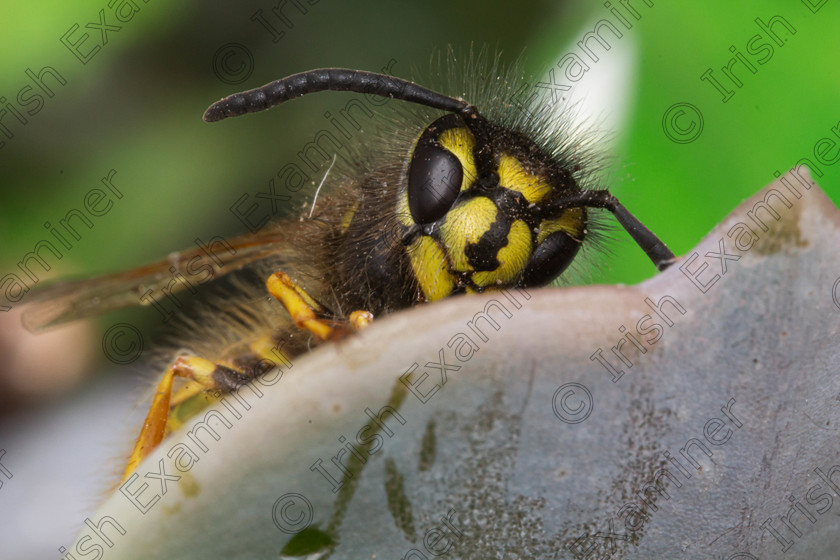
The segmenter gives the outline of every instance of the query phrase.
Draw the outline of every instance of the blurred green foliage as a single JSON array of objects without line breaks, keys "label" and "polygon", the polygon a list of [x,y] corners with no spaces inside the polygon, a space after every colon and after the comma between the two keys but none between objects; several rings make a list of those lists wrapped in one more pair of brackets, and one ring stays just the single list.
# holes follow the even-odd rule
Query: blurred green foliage
[{"label": "blurred green foliage", "polygon": [[[632,124],[625,133],[627,141],[621,159],[627,166],[617,173],[616,193],[647,225],[666,240],[677,255],[685,254],[738,204],[775,179],[774,171],[785,172],[806,157],[818,165],[812,176],[835,203],[840,203],[840,165],[821,165],[814,155],[814,146],[822,137],[840,141],[831,129],[840,127],[840,76],[833,63],[833,53],[840,52],[840,35],[836,32],[840,17],[840,4],[826,1],[815,15],[805,4],[819,4],[818,0],[730,2],[715,0],[703,2],[656,3],[639,23],[641,44],[637,99]],[[704,124],[703,134],[691,144],[677,144],[667,139],[662,129],[662,116],[673,103],[690,102],[703,112]],[[789,36],[779,21],[772,28],[785,44],[773,44],[773,56],[748,54],[747,44],[762,31],[754,19],[768,20],[781,15],[797,32]],[[637,253],[617,259],[610,278],[616,281],[638,281],[651,273]],[[755,75],[739,64],[732,69],[744,84],[740,89],[728,83],[721,69],[733,58],[732,47],[754,65]],[[722,95],[700,77],[710,67],[720,81],[728,84],[734,95],[724,104]],[[836,145],[828,155],[838,157]]]},{"label": "blurred green foliage", "polygon": [[[612,18],[606,6],[582,2],[442,2],[407,3],[319,1],[311,5],[301,0],[305,14],[286,3],[284,12],[292,26],[273,20],[284,34],[278,41],[253,18],[258,9],[269,19],[277,2],[183,3],[135,2],[139,9],[84,65],[60,40],[74,24],[79,25],[71,41],[89,33],[88,46],[101,42],[100,30],[85,24],[98,22],[102,8],[110,25],[115,23],[105,0],[67,3],[49,2],[46,8],[14,3],[4,6],[5,32],[0,39],[0,95],[12,100],[30,81],[24,70],[53,66],[67,81],[24,126],[9,115],[1,120],[14,134],[0,150],[0,240],[0,273],[4,274],[45,235],[44,222],[58,222],[71,208],[81,208],[85,195],[111,169],[117,170],[114,182],[125,195],[71,248],[52,273],[87,276],[137,266],[193,244],[193,239],[242,233],[244,228],[228,209],[243,192],[257,192],[326,124],[322,113],[342,108],[347,97],[313,96],[284,111],[212,125],[201,122],[202,111],[216,98],[314,67],[339,66],[378,70],[395,58],[394,73],[403,77],[427,67],[430,54],[449,45],[465,50],[472,44],[496,46],[513,57],[525,49],[530,70],[538,73],[555,64],[601,18]],[[621,43],[638,47],[635,81],[625,102],[630,104],[631,120],[618,134],[608,187],[679,254],[684,253],[737,205],[803,157],[813,158],[814,144],[839,124],[840,76],[831,64],[840,44],[836,28],[840,6],[829,1],[814,15],[803,2],[657,2],[652,8],[633,0],[642,16]],[[707,68],[720,69],[758,33],[755,18],[769,19],[780,14],[797,29],[753,75],[740,68],[743,85],[728,102],[700,77]],[[627,237],[616,231],[612,254],[593,281],[635,283],[654,274],[651,265]],[[675,144],[662,133],[662,117],[667,108],[682,101],[699,107],[705,120],[703,134],[690,144]],[[253,53],[254,71],[242,84],[223,83],[212,71],[213,54],[228,42],[245,45]],[[818,182],[838,202],[838,167],[822,166]],[[291,213],[312,194],[303,190]]]}]

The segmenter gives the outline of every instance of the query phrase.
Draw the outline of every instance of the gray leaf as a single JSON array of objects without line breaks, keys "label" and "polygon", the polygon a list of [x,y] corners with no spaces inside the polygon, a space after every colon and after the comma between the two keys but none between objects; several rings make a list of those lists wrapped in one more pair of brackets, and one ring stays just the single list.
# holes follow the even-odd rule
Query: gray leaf
[{"label": "gray leaf", "polygon": [[444,552],[453,558],[836,558],[840,540],[839,508],[832,507],[840,492],[838,336],[840,329],[840,213],[814,183],[789,174],[740,206],[696,247],[667,271],[639,285],[515,291],[452,299],[383,318],[359,335],[301,357],[277,379],[241,391],[162,444],[84,527],[76,547],[107,546],[107,558],[429,558]]}]

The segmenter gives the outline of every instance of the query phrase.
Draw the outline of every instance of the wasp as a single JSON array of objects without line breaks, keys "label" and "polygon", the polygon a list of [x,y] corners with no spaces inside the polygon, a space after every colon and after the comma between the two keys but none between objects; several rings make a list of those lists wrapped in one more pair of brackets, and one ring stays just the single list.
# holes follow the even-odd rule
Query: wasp
[{"label": "wasp", "polygon": [[[329,68],[303,72],[225,98],[209,106],[203,117],[208,123],[261,111],[305,95],[325,91],[352,92],[403,100],[419,110],[395,118],[377,144],[362,146],[350,164],[337,167],[324,177],[330,195],[298,220],[281,221],[230,241],[233,256],[213,268],[214,278],[228,275],[229,288],[181,321],[185,341],[171,354],[125,471],[124,481],[163,438],[203,407],[308,350],[311,342],[334,341],[363,327],[376,317],[460,294],[473,294],[509,288],[529,288],[547,285],[564,273],[590,238],[597,211],[609,211],[661,271],[675,259],[673,253],[608,191],[586,185],[586,159],[574,137],[548,111],[523,117],[497,101],[519,85],[515,73],[504,74],[495,64],[480,85],[469,89],[488,109],[399,78],[360,70]],[[50,286],[38,296],[24,315],[28,328],[35,329],[140,303],[138,295],[171,283],[173,273],[185,272],[199,254],[196,250],[174,253],[161,262],[128,272]]]}]

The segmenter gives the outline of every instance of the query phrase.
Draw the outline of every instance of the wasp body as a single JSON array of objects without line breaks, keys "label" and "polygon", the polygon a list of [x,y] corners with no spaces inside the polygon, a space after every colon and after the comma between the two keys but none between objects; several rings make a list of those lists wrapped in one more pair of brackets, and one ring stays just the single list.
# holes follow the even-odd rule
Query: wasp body
[{"label": "wasp body", "polygon": [[[327,69],[305,72],[218,101],[203,116],[209,122],[266,109],[303,95],[321,91],[348,91],[383,96],[414,103],[419,111],[390,118],[391,127],[378,135],[378,144],[361,147],[352,161],[330,170],[324,180],[330,194],[302,220],[271,224],[258,233],[234,240],[235,260],[214,271],[221,276],[247,267],[262,280],[256,285],[235,274],[227,292],[207,305],[207,311],[184,318],[182,327],[193,339],[167,367],[128,466],[125,477],[169,433],[208,402],[234,390],[306,351],[312,338],[330,341],[362,327],[376,316],[451,296],[507,288],[528,288],[546,285],[565,271],[591,233],[592,209],[608,209],[661,270],[670,263],[674,255],[606,190],[594,190],[586,185],[589,157],[557,119],[546,112],[534,116],[498,102],[521,85],[516,75],[500,73],[497,61],[481,78],[485,85],[461,90],[481,102],[475,105],[397,78],[348,69]],[[136,303],[129,295],[169,279],[169,270],[184,268],[193,256],[189,251],[140,270],[77,283],[60,284],[44,293],[28,316],[30,326],[39,327]],[[185,381],[179,389],[173,386],[178,378]]]}]

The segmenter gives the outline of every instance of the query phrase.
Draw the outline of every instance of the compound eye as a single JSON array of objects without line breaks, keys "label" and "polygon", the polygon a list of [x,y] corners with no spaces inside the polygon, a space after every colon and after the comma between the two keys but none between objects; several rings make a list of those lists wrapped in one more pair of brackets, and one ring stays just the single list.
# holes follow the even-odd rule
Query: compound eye
[{"label": "compound eye", "polygon": [[565,232],[559,231],[551,234],[536,248],[522,275],[520,283],[524,287],[539,287],[547,284],[560,275],[574,259],[581,245],[580,241],[573,238]]},{"label": "compound eye", "polygon": [[426,224],[434,222],[444,216],[454,203],[461,188],[463,176],[463,170],[460,162],[454,154],[431,141],[421,138],[415,149],[410,166],[408,181],[408,204],[413,218],[417,224]]}]

